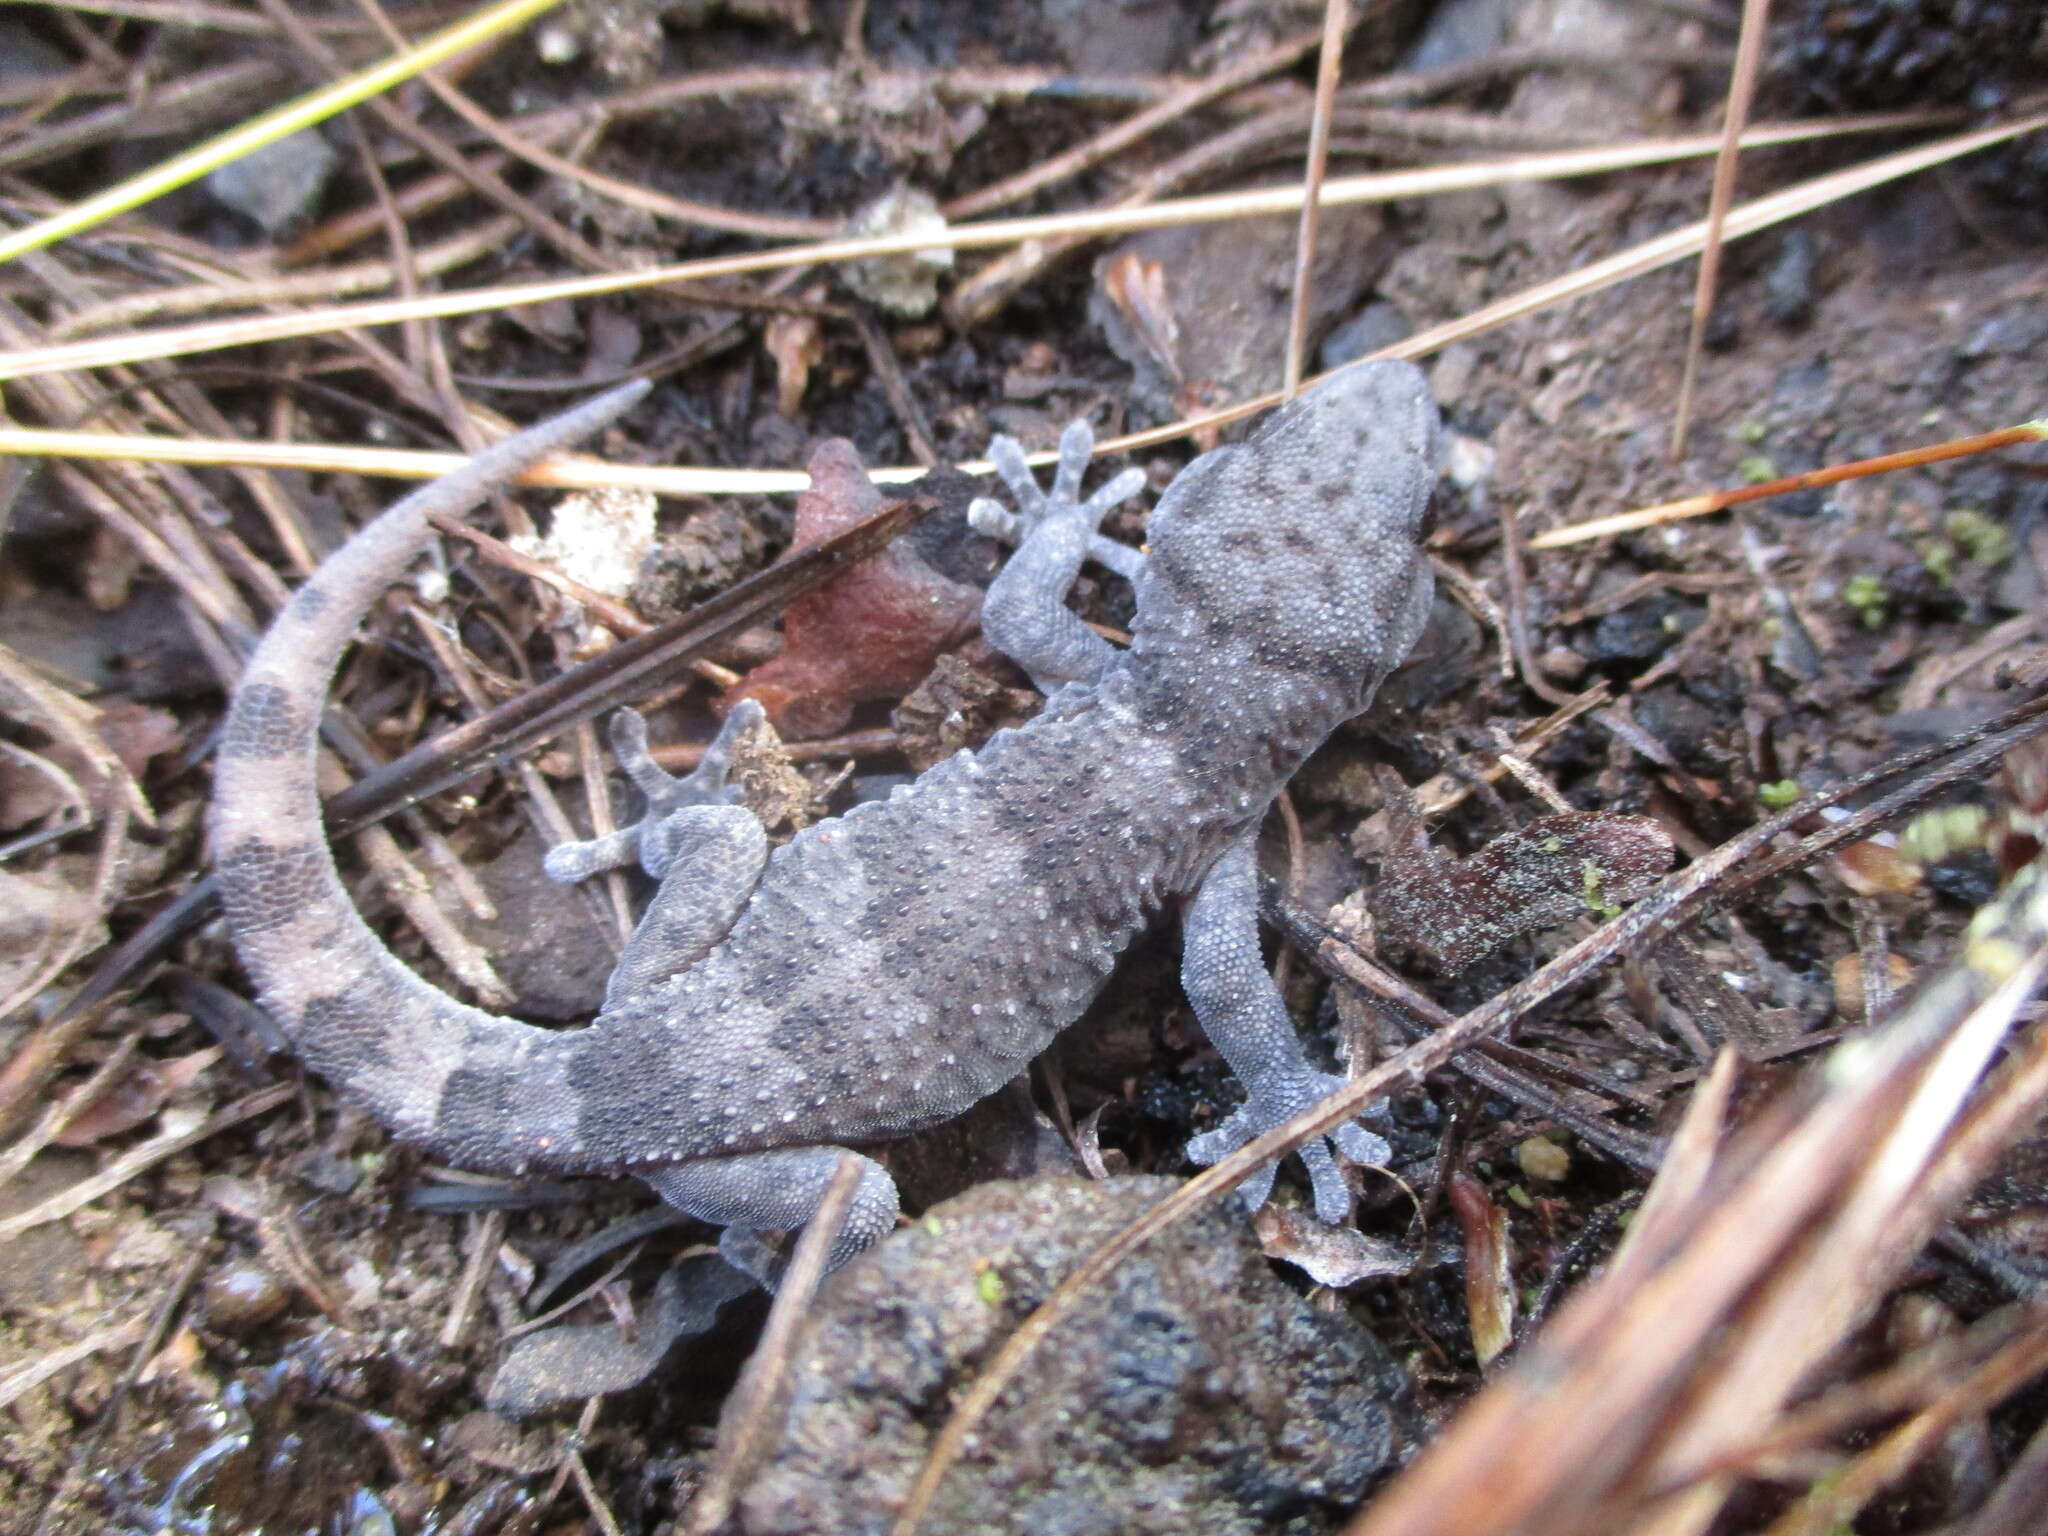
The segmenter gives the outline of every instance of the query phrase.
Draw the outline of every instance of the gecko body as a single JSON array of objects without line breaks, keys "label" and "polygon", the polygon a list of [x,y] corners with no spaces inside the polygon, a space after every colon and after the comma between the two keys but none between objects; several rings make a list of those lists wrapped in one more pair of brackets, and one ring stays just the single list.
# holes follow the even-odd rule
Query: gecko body
[{"label": "gecko body", "polygon": [[[977,503],[976,523],[1021,540],[984,603],[983,631],[1050,694],[1039,717],[775,848],[724,786],[725,756],[754,706],[738,708],[694,775],[677,781],[653,766],[637,716],[614,719],[614,747],[649,806],[637,826],[549,854],[549,874],[571,880],[635,859],[660,881],[588,1029],[546,1030],[462,1004],[408,971],[355,912],[325,844],[314,778],[317,722],[334,669],[362,615],[432,537],[429,514],[464,510],[528,464],[595,431],[638,398],[622,390],[501,443],[368,524],[303,586],[253,655],[231,709],[218,764],[213,833],[228,922],[245,967],[303,1059],[401,1135],[464,1167],[636,1173],[689,1214],[727,1226],[726,1253],[757,1273],[765,1265],[755,1233],[795,1229],[810,1215],[846,1143],[871,1144],[947,1119],[1004,1084],[1088,1006],[1128,942],[1164,904],[1185,902],[1183,979],[1198,1017],[1248,1090],[1247,1104],[1189,1150],[1210,1163],[1337,1086],[1310,1066],[1258,954],[1252,838],[1279,788],[1335,726],[1358,712],[1421,630],[1431,582],[1415,541],[1435,477],[1437,411],[1417,370],[1385,362],[1340,374],[1276,412],[1246,443],[1203,455],[1171,485],[1149,520],[1146,555],[1099,535],[1103,515],[1136,487],[1132,471],[1083,501],[1077,492],[1091,444],[1085,427],[1069,428],[1049,496],[1003,439],[992,450],[1020,512]],[[1062,600],[1086,557],[1136,580],[1133,643],[1119,653],[1079,622]],[[894,1220],[897,1194],[884,1169],[868,1159],[834,1263],[876,1240]],[[1349,1198],[1323,1140],[1302,1148],[1320,1214],[1339,1220]],[[1351,1124],[1328,1139],[1354,1159],[1384,1156],[1384,1142]],[[1270,1169],[1248,1188],[1255,1206],[1271,1187]]]}]

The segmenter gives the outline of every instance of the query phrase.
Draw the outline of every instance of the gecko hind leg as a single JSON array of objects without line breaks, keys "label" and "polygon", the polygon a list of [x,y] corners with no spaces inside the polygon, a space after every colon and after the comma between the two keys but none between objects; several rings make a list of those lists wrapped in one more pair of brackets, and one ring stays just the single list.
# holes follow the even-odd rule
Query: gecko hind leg
[{"label": "gecko hind leg", "polygon": [[900,1202],[891,1176],[873,1160],[834,1146],[812,1146],[691,1160],[643,1176],[665,1201],[695,1218],[726,1227],[718,1245],[722,1256],[772,1290],[781,1276],[782,1258],[764,1234],[800,1229],[815,1214],[842,1156],[854,1156],[861,1166],[860,1177],[846,1220],[828,1254],[828,1272],[874,1244],[893,1228]]},{"label": "gecko hind leg", "polygon": [[[1217,862],[1185,912],[1182,982],[1200,1024],[1248,1092],[1247,1102],[1215,1129],[1191,1139],[1185,1151],[1199,1165],[1212,1164],[1346,1085],[1345,1078],[1315,1070],[1307,1059],[1289,1013],[1262,961],[1257,928],[1257,873],[1250,838],[1239,841]],[[1333,1225],[1346,1219],[1351,1197],[1330,1148],[1353,1162],[1385,1166],[1392,1152],[1386,1140],[1351,1121],[1297,1149],[1310,1178],[1317,1218]],[[1240,1199],[1253,1211],[1265,1202],[1274,1183],[1275,1165],[1268,1163],[1239,1186]]]},{"label": "gecko hind leg", "polygon": [[1015,515],[985,497],[972,502],[967,516],[978,530],[1019,545],[990,586],[982,608],[982,628],[990,643],[1024,668],[1043,691],[1050,692],[1062,683],[1094,681],[1116,653],[1064,604],[1084,559],[1092,558],[1134,581],[1143,565],[1142,553],[1101,536],[1099,526],[1109,511],[1144,486],[1143,471],[1127,469],[1083,501],[1078,493],[1094,440],[1086,421],[1075,421],[1062,435],[1053,485],[1049,493],[1039,486],[1018,443],[1004,436],[992,440],[989,455],[1019,506]]},{"label": "gecko hind leg", "polygon": [[643,718],[628,710],[613,716],[610,734],[619,763],[647,799],[647,810],[636,824],[602,838],[560,845],[548,853],[544,868],[554,880],[571,881],[635,861],[661,881],[619,957],[606,987],[604,1011],[652,1003],[656,990],[698,962],[725,937],[757,887],[769,853],[765,828],[748,808],[730,802],[737,792],[725,782],[735,741],[762,716],[761,705],[749,699],[736,707],[692,774],[678,778],[661,769],[651,758]]},{"label": "gecko hind leg", "polygon": [[604,871],[637,862],[651,876],[663,878],[682,846],[689,842],[687,818],[679,822],[678,814],[701,808],[732,806],[740,791],[726,782],[737,740],[766,716],[758,702],[746,699],[734,707],[692,773],[678,777],[661,768],[652,758],[644,718],[632,710],[618,710],[610,720],[609,737],[617,763],[647,801],[639,821],[601,838],[561,843],[547,853],[543,866],[550,879],[570,884]]}]

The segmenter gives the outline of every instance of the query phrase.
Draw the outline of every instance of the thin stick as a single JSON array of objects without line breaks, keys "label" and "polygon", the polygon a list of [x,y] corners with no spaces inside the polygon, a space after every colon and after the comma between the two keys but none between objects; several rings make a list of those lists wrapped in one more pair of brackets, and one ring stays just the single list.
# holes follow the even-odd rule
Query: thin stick
[{"label": "thin stick", "polygon": [[[1579,941],[1531,975],[1351,1082],[1292,1119],[1266,1132],[1186,1183],[1093,1252],[1001,1346],[932,1442],[894,1529],[894,1536],[912,1536],[968,1439],[1034,1351],[1084,1295],[1151,1238],[1225,1195],[1259,1166],[1346,1122],[1399,1083],[1417,1081],[1517,1018],[1583,980],[1625,948],[1649,949],[1698,914],[1699,906],[1731,873],[1823,802],[1834,804],[1875,782],[1864,773],[1805,803],[1759,822],[1668,879],[1627,913]],[[1994,729],[2037,730],[2048,699],[2036,699],[2007,714]],[[1887,779],[1924,760],[1922,754],[1910,754],[1874,772]],[[1968,733],[1981,756],[1992,733]]]},{"label": "thin stick", "polygon": [[[0,428],[0,455],[107,458],[358,472],[428,480],[460,466],[460,456],[276,443],[255,444]],[[259,340],[322,332],[336,315],[381,324],[484,307],[462,296],[453,306],[432,298],[348,306],[314,316],[268,317],[0,353],[0,378],[31,376],[158,355],[178,355]],[[1410,338],[1358,362],[1384,357],[1415,358],[1620,280],[1656,269],[1700,249],[1704,223],[1682,228]],[[2048,113],[1909,151],[1787,189],[1734,210],[1725,226],[1732,237],[1753,232],[1840,198],[2048,124]],[[516,483],[580,488],[621,487],[677,496],[794,492],[809,488],[802,472],[611,465],[582,460],[550,460],[527,471]],[[1276,392],[1162,427],[1102,440],[1097,455],[1147,448],[1246,418],[1282,402]],[[609,291],[638,285],[641,274],[619,274],[493,291],[506,306],[559,295],[559,290]],[[1624,529],[1606,521],[1541,535],[1530,547],[1543,548]],[[1770,493],[1769,487],[1723,493],[1730,500],[1708,505],[1695,498],[1651,520],[1665,521]],[[1345,203],[1352,183],[1386,183],[1386,176],[1327,182],[1323,202]],[[837,245],[907,249],[932,237],[891,237]],[[871,470],[878,483],[901,483],[925,472],[913,466]],[[1996,445],[2043,435],[2042,423],[2029,423]],[[1796,476],[1779,484],[1786,489],[1826,482]],[[957,244],[981,243],[964,228],[953,233]],[[985,473],[990,466],[978,462],[960,466],[969,473]],[[1213,202],[1197,199],[1134,213]],[[1284,189],[1278,194],[1245,194],[1257,200],[1295,195]],[[160,345],[135,344],[151,334]],[[1048,221],[1012,220],[1009,227]]]},{"label": "thin stick", "polygon": [[[276,35],[277,28],[251,13],[221,5],[204,4],[191,0],[63,0],[64,10],[144,21],[161,25],[216,30],[268,38]],[[364,28],[347,20],[315,18],[307,23],[318,31],[333,35],[360,36]]]},{"label": "thin stick", "polygon": [[1895,470],[1925,465],[2025,443],[2048,440],[2048,416],[2016,426],[1776,479],[1756,485],[1717,491],[1551,530],[1527,541],[1531,550],[1552,549],[1703,515],[1746,502]]},{"label": "thin stick", "polygon": [[81,1362],[107,1350],[121,1348],[140,1340],[145,1330],[147,1317],[138,1315],[88,1334],[83,1338],[17,1366],[0,1377],[0,1408],[5,1408],[28,1391]]},{"label": "thin stick", "polygon": [[1157,131],[1161,127],[1244,86],[1293,65],[1315,45],[1318,34],[1308,30],[1243,63],[1193,83],[1072,148],[1043,161],[1024,172],[955,199],[942,209],[948,219],[970,218],[1022,200],[1086,170]]},{"label": "thin stick", "polygon": [[291,1099],[297,1091],[294,1083],[282,1083],[254,1092],[192,1129],[163,1133],[128,1150],[94,1175],[83,1178],[32,1207],[0,1220],[0,1241],[72,1214],[150,1167],[226,1129],[265,1112]]},{"label": "thin stick", "polygon": [[1739,159],[1740,139],[1752,102],[1767,27],[1770,0],[1745,0],[1735,62],[1726,99],[1723,143],[1716,160],[1707,221],[1707,232],[1698,273],[1671,448],[1673,462],[1681,457],[1690,422],[1692,399],[1706,326],[1716,295],[1722,245],[1722,228],[1732,196]]},{"label": "thin stick", "polygon": [[[1631,277],[1641,276],[1701,250],[1706,224],[1702,221],[1674,230],[1458,318],[1430,328],[1346,365],[1358,366],[1387,357],[1416,358]],[[1825,175],[1741,205],[1731,212],[1724,228],[1729,238],[1750,234],[1870,189],[2048,126],[2048,111],[2004,124],[1952,137]],[[1133,451],[1246,419],[1283,402],[1277,391],[1167,426],[1097,441],[1096,455]],[[1334,191],[1346,184],[1342,179],[1327,184],[1324,201],[1332,205],[1345,200]],[[0,355],[0,379],[8,376],[10,364]]]},{"label": "thin stick", "polygon": [[788,1371],[832,1246],[845,1223],[861,1179],[862,1159],[842,1152],[818,1208],[805,1227],[779,1288],[761,1339],[728,1400],[729,1433],[721,1436],[717,1459],[682,1524],[686,1536],[708,1536],[723,1525],[742,1484],[767,1448],[767,1436],[777,1425]]}]

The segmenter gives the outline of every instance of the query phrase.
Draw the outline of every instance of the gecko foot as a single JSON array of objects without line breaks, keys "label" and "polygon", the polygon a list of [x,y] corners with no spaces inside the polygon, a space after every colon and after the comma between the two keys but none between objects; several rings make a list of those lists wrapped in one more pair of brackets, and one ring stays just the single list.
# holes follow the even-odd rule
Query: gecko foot
[{"label": "gecko foot", "polygon": [[1082,502],[1078,490],[1093,448],[1093,430],[1085,420],[1075,420],[1063,431],[1051,493],[1040,487],[1018,442],[1004,435],[992,439],[988,455],[1018,505],[1014,515],[990,498],[975,498],[966,514],[974,529],[1012,545],[1022,544],[1039,525],[1050,519],[1067,519],[1085,532],[1087,557],[1134,582],[1143,563],[1143,552],[1100,535],[1097,530],[1109,511],[1144,488],[1144,471],[1127,468]]},{"label": "gecko foot", "polygon": [[625,708],[612,715],[608,734],[618,765],[644,796],[647,805],[640,821],[604,837],[560,844],[547,853],[543,866],[549,878],[568,884],[607,870],[638,862],[647,873],[659,879],[676,855],[680,828],[675,814],[702,806],[735,804],[739,791],[726,783],[734,748],[740,738],[766,715],[761,705],[750,698],[735,706],[691,774],[676,777],[660,767],[651,754],[644,717]]},{"label": "gecko foot", "polygon": [[[1333,1074],[1311,1073],[1301,1082],[1280,1093],[1256,1093],[1214,1130],[1192,1138],[1186,1146],[1187,1157],[1198,1165],[1209,1166],[1346,1086],[1347,1079]],[[1328,1135],[1311,1139],[1296,1150],[1310,1176],[1316,1216],[1329,1225],[1343,1222],[1350,1212],[1351,1193],[1332,1157],[1332,1148],[1352,1163],[1384,1166],[1393,1151],[1385,1139],[1352,1122],[1345,1122]],[[1236,1191],[1247,1210],[1256,1211],[1270,1197],[1278,1164],[1271,1161],[1253,1173]]]}]

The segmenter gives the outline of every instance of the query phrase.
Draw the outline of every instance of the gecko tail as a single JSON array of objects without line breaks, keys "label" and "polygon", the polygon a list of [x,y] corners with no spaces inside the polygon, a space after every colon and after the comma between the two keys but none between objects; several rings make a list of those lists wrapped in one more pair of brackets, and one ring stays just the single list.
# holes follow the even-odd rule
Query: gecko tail
[{"label": "gecko tail", "polygon": [[327,691],[342,655],[368,609],[432,539],[432,517],[464,514],[529,466],[598,432],[643,397],[649,386],[636,381],[514,435],[394,504],[324,562],[281,612],[252,655],[232,701],[216,761],[211,826],[216,868],[232,942],[260,997],[306,1064],[404,1138],[462,1166],[515,1173],[536,1162],[571,1172],[597,1166],[579,1157],[576,1092],[567,1075],[584,1031],[550,1031],[464,1004],[415,976],[357,913],[326,842],[316,776],[319,725]]}]

